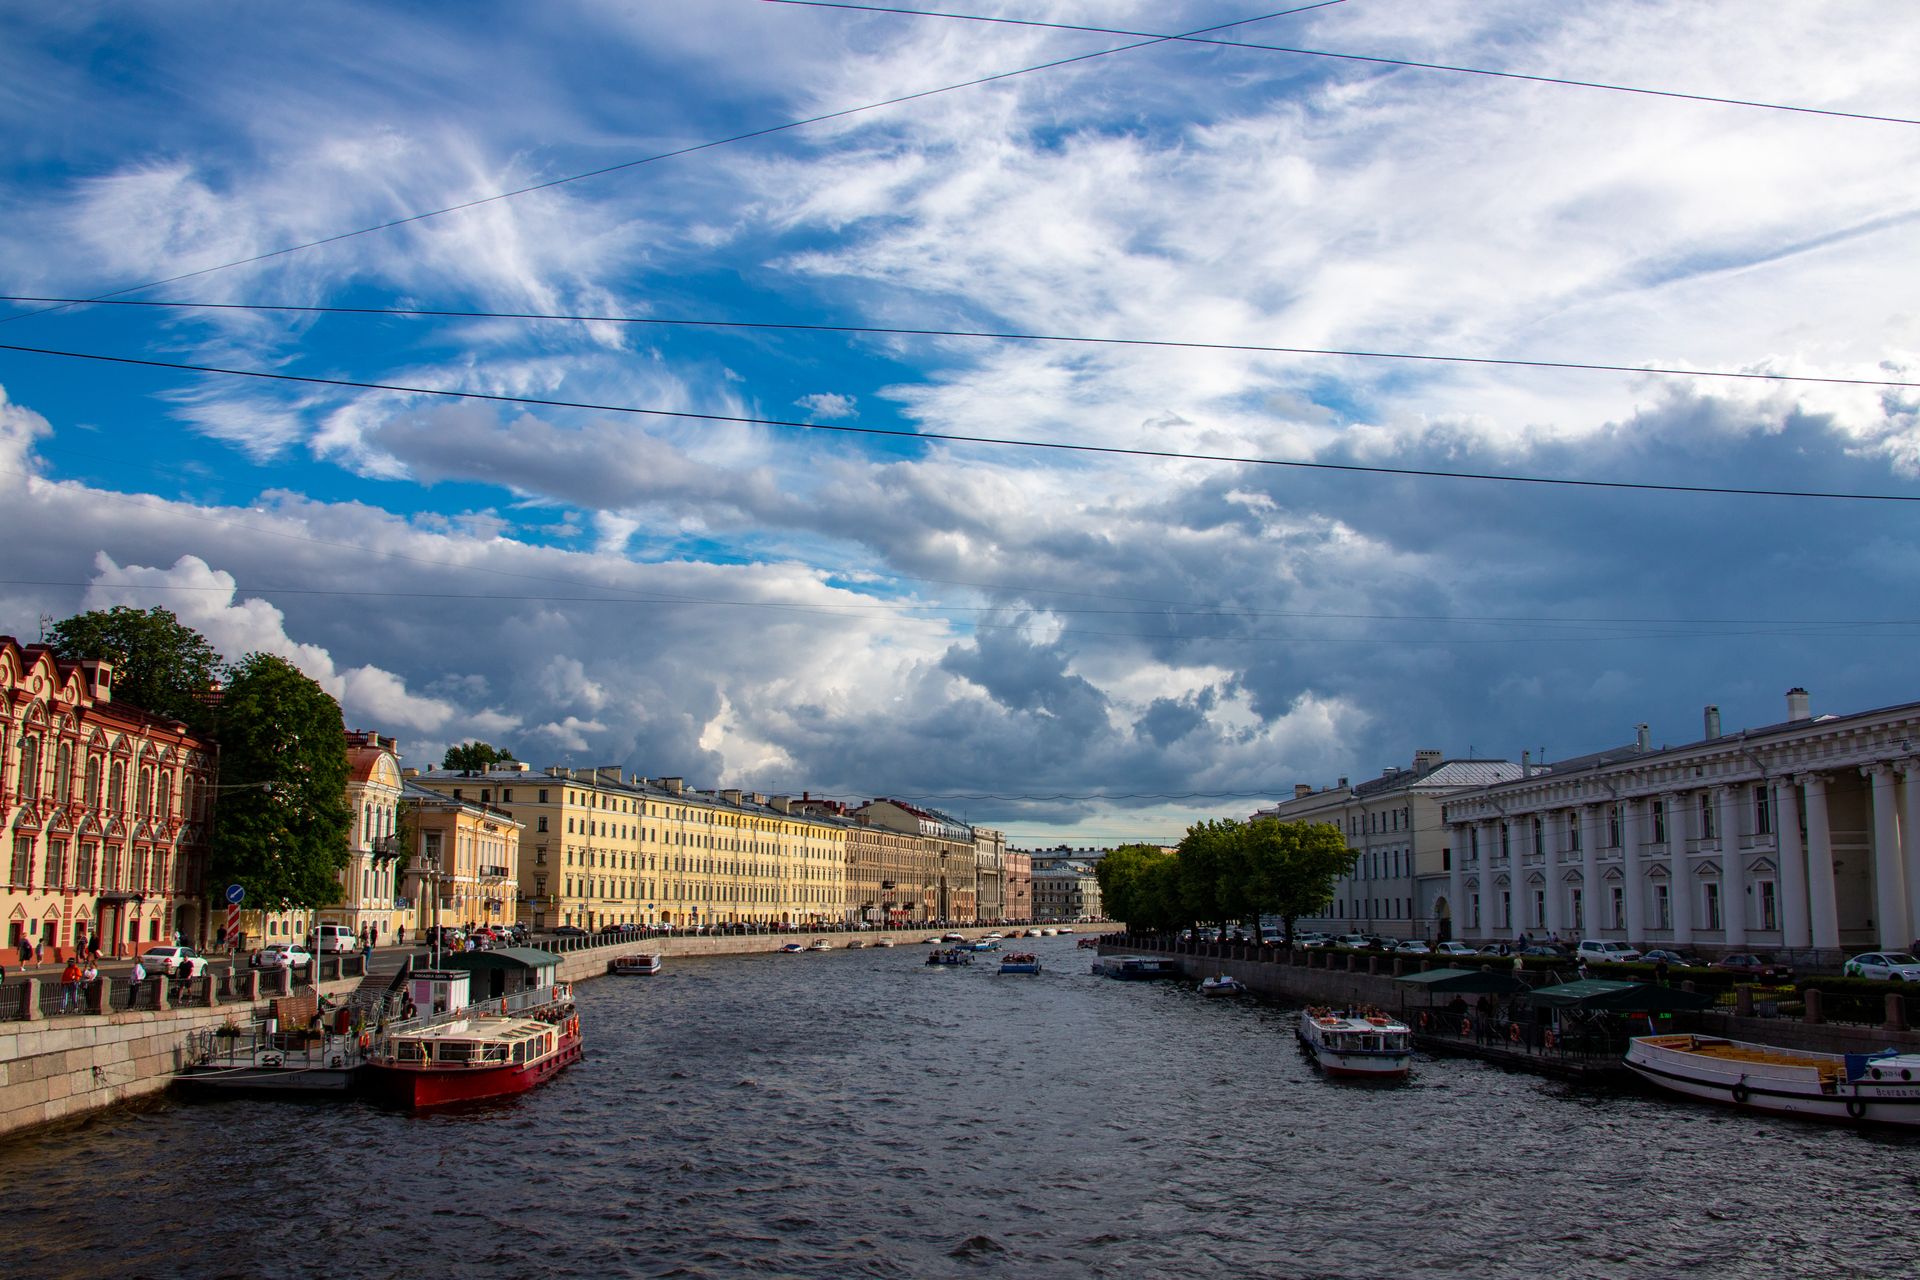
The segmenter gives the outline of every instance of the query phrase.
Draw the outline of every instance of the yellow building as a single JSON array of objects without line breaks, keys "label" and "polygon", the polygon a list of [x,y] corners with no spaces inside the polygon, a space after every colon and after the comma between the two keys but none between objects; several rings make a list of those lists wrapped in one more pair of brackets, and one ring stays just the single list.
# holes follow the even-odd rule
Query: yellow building
[{"label": "yellow building", "polygon": [[517,864],[523,824],[503,808],[477,800],[458,798],[406,781],[402,795],[408,810],[404,836],[409,841],[398,925],[405,924],[409,937],[422,937],[434,925],[461,927],[516,923],[517,897]]},{"label": "yellow building", "polygon": [[9,947],[32,939],[59,958],[95,937],[106,954],[127,954],[180,934],[200,942],[216,927],[205,916],[202,892],[215,763],[214,746],[191,735],[185,725],[112,700],[113,664],[101,660],[64,664],[45,645],[24,645],[0,635],[0,840],[6,879],[0,902]]}]

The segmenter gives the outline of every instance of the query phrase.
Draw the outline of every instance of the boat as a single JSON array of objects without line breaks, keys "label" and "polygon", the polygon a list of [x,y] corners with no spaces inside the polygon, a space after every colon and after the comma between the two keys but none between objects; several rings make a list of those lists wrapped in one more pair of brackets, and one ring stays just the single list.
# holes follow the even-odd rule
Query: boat
[{"label": "boat", "polygon": [[923,939],[924,945],[941,945],[945,940],[942,936],[936,935]]},{"label": "boat", "polygon": [[806,946],[806,950],[812,952],[823,952],[832,950],[832,945],[826,938],[816,938]]},{"label": "boat", "polygon": [[1233,976],[1221,974],[1204,979],[1197,988],[1201,995],[1215,998],[1245,995],[1250,989],[1242,982]]},{"label": "boat", "polygon": [[958,947],[942,948],[929,954],[925,963],[930,966],[963,966],[972,964],[972,954],[970,950]]},{"label": "boat", "polygon": [[339,1014],[339,1010],[321,1011],[312,992],[274,999],[271,1014],[244,1027],[235,1024],[194,1033],[188,1041],[187,1064],[176,1073],[173,1083],[188,1091],[205,1094],[248,1094],[314,1096],[345,1095],[357,1089],[363,1074],[366,1044],[336,1015],[327,1029],[311,1029],[317,1012]]},{"label": "boat", "polygon": [[1102,956],[1093,962],[1092,969],[1094,973],[1121,980],[1142,980],[1162,978],[1177,978],[1185,976],[1178,963],[1172,960],[1129,955]]},{"label": "boat", "polygon": [[791,954],[803,952],[807,949],[804,945],[798,942],[789,942],[782,945],[778,948],[778,952]]},{"label": "boat", "polygon": [[847,949],[863,949],[869,945],[865,940],[858,938],[851,938],[845,945]]},{"label": "boat", "polygon": [[551,981],[559,958],[534,949],[510,948],[471,955],[495,958],[519,952],[537,980],[510,993],[468,1003],[470,977],[489,978],[489,986],[504,986],[507,975],[497,964],[474,970],[424,970],[408,977],[409,1000],[428,1014],[394,1024],[374,1043],[367,1069],[370,1084],[386,1101],[415,1109],[508,1096],[532,1089],[583,1056],[583,1042],[569,984]]},{"label": "boat", "polygon": [[611,972],[616,975],[627,976],[650,976],[660,972],[663,964],[662,956],[658,954],[639,953],[617,957],[612,961]]},{"label": "boat", "polygon": [[1335,1013],[1325,1008],[1309,1008],[1301,1012],[1297,1028],[1299,1039],[1310,1050],[1324,1073],[1331,1077],[1379,1080],[1403,1080],[1411,1073],[1413,1053],[1410,1027],[1398,1020],[1377,1012],[1356,1016]]},{"label": "boat", "polygon": [[962,944],[969,941],[963,933],[955,931],[953,932],[948,932],[942,935],[940,941],[944,943],[955,944]]},{"label": "boat", "polygon": [[1685,1033],[1634,1037],[1629,1042],[1624,1064],[1641,1078],[1664,1090],[1768,1113],[1832,1120],[1912,1126],[1920,1124],[1920,1055],[1888,1049],[1874,1053],[1830,1054]]},{"label": "boat", "polygon": [[1056,930],[1057,935],[1066,936],[1074,934],[1075,930],[1070,927],[1062,926]]},{"label": "boat", "polygon": [[989,939],[981,939],[966,945],[976,952],[987,952],[1000,950],[1000,942]]},{"label": "boat", "polygon": [[891,948],[896,945],[893,939],[884,935],[873,940],[871,946],[878,948]]},{"label": "boat", "polygon": [[1082,937],[1077,940],[1076,945],[1079,949],[1097,950],[1100,944],[1100,940],[1095,937]]},{"label": "boat", "polygon": [[1002,957],[998,971],[1002,974],[1040,974],[1043,969],[1038,955],[1032,953],[1010,952]]}]

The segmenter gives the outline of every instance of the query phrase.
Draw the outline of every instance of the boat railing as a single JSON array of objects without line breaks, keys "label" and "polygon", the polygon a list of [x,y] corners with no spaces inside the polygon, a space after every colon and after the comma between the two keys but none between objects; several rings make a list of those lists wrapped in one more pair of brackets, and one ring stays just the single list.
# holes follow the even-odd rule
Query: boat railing
[{"label": "boat railing", "polygon": [[478,1016],[503,1016],[547,1007],[571,999],[571,982],[558,982],[502,996],[475,1001],[459,1009],[390,1022],[386,1029],[388,1034],[425,1030]]}]

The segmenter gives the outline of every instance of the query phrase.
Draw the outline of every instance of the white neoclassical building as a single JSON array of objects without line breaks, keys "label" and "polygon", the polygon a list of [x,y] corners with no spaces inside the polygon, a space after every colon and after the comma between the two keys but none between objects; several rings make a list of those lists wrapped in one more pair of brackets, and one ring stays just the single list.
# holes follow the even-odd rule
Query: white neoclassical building
[{"label": "white neoclassical building", "polygon": [[1847,950],[1908,947],[1920,929],[1920,702],[1841,716],[1813,716],[1805,689],[1787,693],[1787,720],[1761,728],[1723,734],[1717,707],[1706,708],[1702,740],[1678,747],[1652,747],[1644,724],[1634,744],[1583,758],[1526,768],[1523,778],[1450,797],[1443,809],[1450,834],[1449,897],[1461,905],[1461,936],[1481,940],[1544,934],[1612,939],[1715,953],[1763,949],[1803,963],[1834,964]]}]

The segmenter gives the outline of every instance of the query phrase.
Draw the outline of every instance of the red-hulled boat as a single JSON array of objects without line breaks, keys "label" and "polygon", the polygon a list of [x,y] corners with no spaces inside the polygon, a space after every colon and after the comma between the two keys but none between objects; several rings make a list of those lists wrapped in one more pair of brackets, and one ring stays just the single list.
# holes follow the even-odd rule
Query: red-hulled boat
[{"label": "red-hulled boat", "polygon": [[390,1101],[415,1109],[510,1095],[532,1089],[583,1055],[577,1012],[564,1011],[552,1019],[473,1013],[477,1015],[390,1033],[370,1067],[376,1088]]}]

